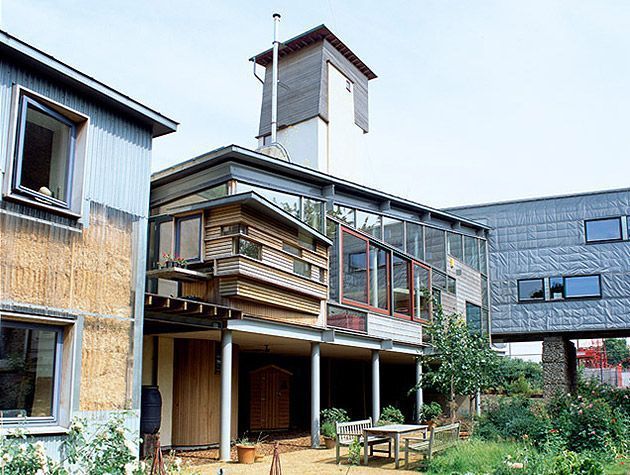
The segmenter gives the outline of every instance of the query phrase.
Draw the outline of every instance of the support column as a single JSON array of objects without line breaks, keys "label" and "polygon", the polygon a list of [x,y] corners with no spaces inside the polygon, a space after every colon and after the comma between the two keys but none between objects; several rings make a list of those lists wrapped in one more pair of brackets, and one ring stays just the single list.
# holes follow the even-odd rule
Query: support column
[{"label": "support column", "polygon": [[377,423],[380,417],[380,409],[381,411],[380,402],[380,354],[378,350],[373,350],[371,359],[372,363],[372,416],[373,424]]},{"label": "support column", "polygon": [[422,363],[420,358],[416,358],[416,422],[419,423],[421,422],[421,414],[423,403],[423,390],[421,386],[422,374]]},{"label": "support column", "polygon": [[560,336],[550,336],[543,339],[542,363],[543,369],[543,392],[546,399],[553,397],[558,392],[566,394],[575,391],[576,377],[576,351],[575,346],[568,338]]},{"label": "support column", "polygon": [[311,448],[318,448],[320,443],[320,343],[314,341],[311,345]]},{"label": "support column", "polygon": [[220,461],[230,461],[231,457],[230,453],[231,439],[231,411],[232,389],[232,330],[223,330],[221,342],[221,382],[220,415]]}]

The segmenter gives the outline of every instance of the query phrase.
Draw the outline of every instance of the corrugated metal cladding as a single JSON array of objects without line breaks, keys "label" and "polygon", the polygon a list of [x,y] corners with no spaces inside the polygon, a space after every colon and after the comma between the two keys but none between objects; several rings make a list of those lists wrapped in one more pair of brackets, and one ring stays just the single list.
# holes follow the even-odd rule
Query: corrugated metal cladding
[{"label": "corrugated metal cladding", "polygon": [[34,73],[9,62],[5,59],[0,59],[0,145],[0,169],[5,170],[8,163],[6,144],[9,137],[11,121],[16,119],[11,115],[11,106],[13,85],[17,84],[89,116],[90,126],[88,133],[88,159],[86,167],[86,174],[84,199],[102,204],[145,218],[148,214],[148,201],[150,186],[150,166],[152,135],[149,129],[103,107],[94,102],[76,94],[73,90],[64,85],[44,79],[41,73]]},{"label": "corrugated metal cladding", "polygon": [[[459,208],[454,212],[469,218],[483,220],[493,228],[489,234],[492,317],[492,332],[496,334],[517,334],[551,332],[567,332],[630,329],[630,241],[585,244],[584,220],[589,219],[630,215],[630,190],[625,190],[464,208]],[[518,303],[517,279],[579,275],[602,274],[602,299],[593,300],[551,301],[532,303]]]}]

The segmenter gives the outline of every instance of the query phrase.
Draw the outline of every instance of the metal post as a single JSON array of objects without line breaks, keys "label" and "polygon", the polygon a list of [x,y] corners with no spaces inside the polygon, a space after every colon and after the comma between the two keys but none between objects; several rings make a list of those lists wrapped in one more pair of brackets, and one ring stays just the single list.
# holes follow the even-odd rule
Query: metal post
[{"label": "metal post", "polygon": [[422,374],[422,363],[420,358],[416,358],[416,422],[421,423],[421,414],[423,403],[423,390],[421,386]]},{"label": "metal post", "polygon": [[320,441],[320,343],[314,341],[311,345],[311,448],[318,448]]},{"label": "metal post", "polygon": [[376,424],[380,417],[380,354],[378,350],[373,350],[372,354],[372,415],[373,423]]},{"label": "metal post", "polygon": [[232,387],[232,330],[224,330],[222,333],[221,346],[222,350],[221,359],[221,372],[220,427],[220,461],[230,461],[231,429],[231,409]]},{"label": "metal post", "polygon": [[280,14],[275,13],[273,14],[274,26],[273,54],[272,71],[272,86],[271,109],[271,143],[277,143],[277,112],[278,80],[278,68],[279,32]]}]

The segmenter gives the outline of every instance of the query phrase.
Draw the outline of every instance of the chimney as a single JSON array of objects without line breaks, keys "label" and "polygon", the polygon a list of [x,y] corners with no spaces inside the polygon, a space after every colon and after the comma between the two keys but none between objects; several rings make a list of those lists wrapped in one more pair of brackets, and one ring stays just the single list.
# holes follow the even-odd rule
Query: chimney
[{"label": "chimney", "polygon": [[[251,58],[255,64],[265,67],[265,75],[258,138],[260,150],[269,150],[275,142],[288,153],[291,162],[354,181],[364,181],[360,174],[366,169],[365,136],[369,129],[368,114],[368,82],[377,76],[345,44],[323,24],[284,42],[274,41],[274,47]],[[277,53],[278,61],[273,62]],[[277,73],[273,65],[277,63]]]}]

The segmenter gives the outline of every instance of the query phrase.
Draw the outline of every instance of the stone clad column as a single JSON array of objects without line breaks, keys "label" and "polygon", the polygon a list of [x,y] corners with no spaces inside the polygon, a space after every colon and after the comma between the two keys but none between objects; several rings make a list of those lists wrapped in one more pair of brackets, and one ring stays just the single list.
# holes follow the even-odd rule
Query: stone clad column
[{"label": "stone clad column", "polygon": [[564,394],[574,392],[576,383],[576,350],[575,346],[568,338],[561,336],[550,336],[543,339],[542,361],[543,371],[543,392],[546,399],[553,397],[556,393],[560,392]]},{"label": "stone clad column", "polygon": [[421,412],[423,404],[423,390],[420,385],[422,378],[422,367],[421,358],[417,357],[416,360],[416,422],[419,423],[421,422]]}]

